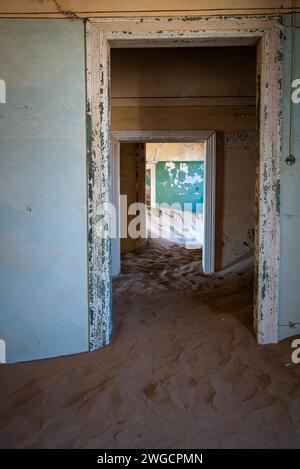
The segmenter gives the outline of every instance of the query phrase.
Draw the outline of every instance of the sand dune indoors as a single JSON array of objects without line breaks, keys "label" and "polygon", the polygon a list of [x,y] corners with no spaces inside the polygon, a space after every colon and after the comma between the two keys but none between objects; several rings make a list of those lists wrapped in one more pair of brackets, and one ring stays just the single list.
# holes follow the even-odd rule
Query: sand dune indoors
[{"label": "sand dune indoors", "polygon": [[246,258],[226,271],[212,277],[202,276],[200,269],[201,252],[168,245],[162,246],[151,242],[145,248],[123,256],[123,273],[114,280],[114,337],[111,345],[96,352],[0,367],[1,419],[0,442],[3,447],[143,448],[153,448],[300,447],[300,367],[290,363],[291,339],[276,345],[258,346],[252,331],[252,258]]}]

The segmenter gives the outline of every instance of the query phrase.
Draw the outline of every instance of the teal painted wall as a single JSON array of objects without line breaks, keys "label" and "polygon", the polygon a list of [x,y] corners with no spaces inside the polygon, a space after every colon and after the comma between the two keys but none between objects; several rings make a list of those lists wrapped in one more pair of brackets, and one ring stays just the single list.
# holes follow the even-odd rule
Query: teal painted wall
[{"label": "teal painted wall", "polygon": [[28,360],[88,350],[87,264],[86,183],[85,102],[85,78],[84,27],[81,22],[53,20],[0,20],[0,77],[6,81],[8,103],[0,105],[0,338],[6,341],[8,361]]},{"label": "teal painted wall", "polygon": [[[281,198],[281,230],[280,285],[280,305],[279,334],[281,339],[288,336],[300,333],[300,324],[292,328],[287,326],[288,322],[300,323],[300,105],[291,103],[291,17],[285,17],[285,24],[284,74],[283,85],[283,124],[282,157]],[[294,71],[292,79],[300,78],[300,27],[294,29],[295,40]],[[289,152],[289,136],[290,132],[289,123],[290,107],[292,107],[292,152],[296,158],[296,163],[292,166],[286,166],[285,159]],[[298,15],[298,25],[300,20],[300,15]]]},{"label": "teal painted wall", "polygon": [[182,209],[184,209],[184,204],[191,204],[191,208],[193,212],[202,212],[204,185],[204,161],[161,161],[156,164],[156,204],[166,203],[170,205],[175,204],[180,204]]}]

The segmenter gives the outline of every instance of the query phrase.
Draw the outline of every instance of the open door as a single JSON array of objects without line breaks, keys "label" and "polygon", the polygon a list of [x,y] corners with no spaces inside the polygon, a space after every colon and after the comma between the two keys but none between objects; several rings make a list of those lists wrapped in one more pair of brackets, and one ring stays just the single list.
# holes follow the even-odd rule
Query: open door
[{"label": "open door", "polygon": [[119,178],[120,170],[120,142],[116,139],[112,137],[112,166],[111,171],[112,177],[112,188],[111,201],[115,209],[115,222],[114,231],[113,235],[111,239],[111,247],[112,269],[112,276],[118,275],[121,270],[121,262],[120,255],[121,257],[120,242],[120,176]]},{"label": "open door", "polygon": [[[138,203],[145,204],[146,200],[145,187],[146,168],[145,157],[145,147],[143,143],[128,142],[124,143],[120,143],[115,139],[113,139],[112,190],[112,202],[115,208],[116,224],[115,237],[112,238],[112,276],[118,275],[121,271],[121,253],[129,252],[143,246],[147,239],[142,237],[133,238],[127,234],[129,225],[131,221],[136,215],[133,204]],[[132,207],[134,213],[130,213],[130,207]],[[123,196],[121,200],[120,196]]]},{"label": "open door", "polygon": [[205,174],[204,205],[204,246],[202,258],[202,262],[203,272],[206,274],[212,274],[215,270],[215,208],[216,186],[216,135],[214,131],[206,142]]}]

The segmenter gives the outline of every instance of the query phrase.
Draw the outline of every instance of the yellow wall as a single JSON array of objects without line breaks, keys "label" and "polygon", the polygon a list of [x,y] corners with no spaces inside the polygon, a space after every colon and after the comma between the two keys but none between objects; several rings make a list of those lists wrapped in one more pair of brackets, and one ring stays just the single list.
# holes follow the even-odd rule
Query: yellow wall
[{"label": "yellow wall", "polygon": [[146,143],[146,162],[156,163],[160,161],[197,161],[205,159],[205,143]]},{"label": "yellow wall", "polygon": [[[10,16],[14,17],[18,16],[23,17],[67,17],[70,12],[82,18],[90,17],[117,16],[145,16],[149,15],[162,16],[176,14],[176,16],[180,16],[200,14],[205,15],[223,15],[246,14],[257,15],[281,13],[289,13],[292,8],[292,0],[56,0],[55,2],[52,0],[9,0],[0,0],[0,16],[5,17]],[[300,0],[295,0],[295,8],[300,10]]]}]

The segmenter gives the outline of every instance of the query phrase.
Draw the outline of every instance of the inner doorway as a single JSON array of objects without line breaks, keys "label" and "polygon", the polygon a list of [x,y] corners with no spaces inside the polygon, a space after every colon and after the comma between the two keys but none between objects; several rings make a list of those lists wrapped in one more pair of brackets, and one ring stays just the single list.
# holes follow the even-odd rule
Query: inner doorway
[{"label": "inner doorway", "polygon": [[[210,274],[215,271],[215,192],[216,170],[216,136],[214,131],[193,131],[153,132],[139,131],[135,132],[113,131],[112,200],[116,217],[116,225],[115,234],[112,238],[112,275],[121,273],[121,254],[145,245],[146,238],[161,239],[193,249],[201,249],[201,265],[203,273]],[[144,215],[139,214],[146,233],[133,237],[129,235],[127,228],[140,211],[134,204],[144,204]],[[159,149],[162,155],[157,154]]]}]

